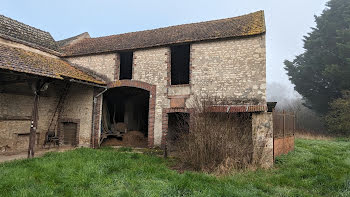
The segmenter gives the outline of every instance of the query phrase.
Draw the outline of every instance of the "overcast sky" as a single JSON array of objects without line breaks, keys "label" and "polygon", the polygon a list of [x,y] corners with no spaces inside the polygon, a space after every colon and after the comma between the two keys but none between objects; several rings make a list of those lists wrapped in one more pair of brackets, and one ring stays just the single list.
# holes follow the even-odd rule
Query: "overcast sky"
[{"label": "overcast sky", "polygon": [[64,39],[87,31],[92,37],[96,37],[168,26],[189,23],[218,19],[237,16],[264,9],[267,28],[267,83],[277,82],[287,85],[292,93],[292,85],[290,84],[283,68],[283,61],[286,59],[292,60],[295,56],[303,52],[303,45],[302,38],[315,26],[314,15],[320,15],[325,7],[327,0],[208,0],[195,1],[185,0],[174,0],[170,1],[162,0],[125,0],[121,1],[103,0],[30,0],[21,1],[17,0],[1,0],[0,13],[6,16],[17,20],[51,33],[55,40]]}]

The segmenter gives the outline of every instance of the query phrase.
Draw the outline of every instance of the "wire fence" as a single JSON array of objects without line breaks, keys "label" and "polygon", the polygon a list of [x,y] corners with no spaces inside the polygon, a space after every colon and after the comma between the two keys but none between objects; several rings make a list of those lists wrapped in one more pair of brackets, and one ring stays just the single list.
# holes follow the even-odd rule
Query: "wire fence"
[{"label": "wire fence", "polygon": [[273,112],[273,126],[274,138],[282,138],[290,136],[293,136],[295,131],[295,123],[296,117],[294,113],[292,113],[283,111],[281,112]]}]

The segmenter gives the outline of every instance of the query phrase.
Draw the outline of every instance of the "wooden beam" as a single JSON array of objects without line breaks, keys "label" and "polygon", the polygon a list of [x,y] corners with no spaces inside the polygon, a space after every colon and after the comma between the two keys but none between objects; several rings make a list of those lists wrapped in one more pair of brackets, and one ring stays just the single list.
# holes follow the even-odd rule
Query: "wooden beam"
[{"label": "wooden beam", "polygon": [[[38,122],[38,112],[39,92],[39,88],[38,88],[34,90],[34,104],[32,112],[32,116],[30,129],[29,140],[28,157],[29,158],[35,157],[34,156],[34,150],[36,133]],[[35,83],[35,86],[38,87],[39,81]]]},{"label": "wooden beam", "polygon": [[36,81],[31,81],[32,85],[31,83],[32,90],[34,94],[34,103],[32,113],[31,124],[30,128],[29,141],[28,154],[28,158],[30,158],[34,157],[34,153],[35,141],[37,131],[38,121],[38,111],[39,99],[39,95],[43,86],[44,86],[47,81],[45,80],[34,80]]},{"label": "wooden beam", "polygon": [[26,82],[26,80],[12,80],[10,81],[0,81],[0,85],[6,85],[17,84]]},{"label": "wooden beam", "polygon": [[2,116],[4,117],[0,117],[0,121],[27,121],[31,120],[31,116]]}]

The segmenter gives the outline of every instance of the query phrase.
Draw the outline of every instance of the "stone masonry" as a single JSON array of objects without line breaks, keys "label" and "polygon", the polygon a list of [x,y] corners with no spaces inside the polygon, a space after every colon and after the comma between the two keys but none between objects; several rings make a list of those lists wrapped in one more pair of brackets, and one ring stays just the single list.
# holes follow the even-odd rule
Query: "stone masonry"
[{"label": "stone masonry", "polygon": [[74,64],[77,64],[83,67],[90,69],[95,72],[106,76],[109,81],[114,81],[116,73],[116,64],[117,58],[118,58],[116,53],[111,53],[107,54],[100,54],[85,56],[71,57],[73,58],[66,58],[68,61]]},{"label": "stone masonry", "polygon": [[[211,107],[211,112],[228,113],[243,112],[252,114],[253,162],[263,167],[270,167],[273,162],[273,134],[272,115],[267,112],[266,93],[266,68],[265,23],[263,10],[246,15],[219,20],[174,26],[150,30],[96,38],[92,38],[86,33],[70,38],[55,42],[49,33],[22,24],[6,17],[0,17],[0,22],[9,20],[23,28],[12,29],[13,32],[6,31],[8,35],[0,36],[0,44],[25,50],[34,53],[39,54],[51,59],[43,65],[59,61],[57,69],[46,66],[39,68],[34,65],[30,65],[32,70],[26,71],[31,74],[63,80],[72,84],[64,105],[61,120],[78,124],[78,135],[76,140],[80,146],[87,146],[98,147],[101,130],[103,94],[105,90],[121,87],[128,87],[144,89],[150,93],[148,121],[148,146],[153,147],[160,146],[164,143],[168,130],[168,114],[176,112],[191,113],[195,102],[205,99],[215,100]],[[0,123],[0,137],[5,139],[13,146],[20,142],[16,133],[29,132],[29,119],[23,120],[6,120],[6,116],[17,117],[30,117],[32,109],[33,95],[23,94],[18,95],[0,92]],[[189,84],[171,85],[172,58],[171,53],[176,56],[178,52],[171,51],[173,46],[183,44],[189,45]],[[59,85],[50,87],[48,95],[40,97],[39,116],[39,126],[40,140],[39,144],[43,144],[43,136],[46,131],[59,98]],[[132,79],[119,80],[121,57],[123,62],[130,62],[129,56],[119,56],[124,52],[132,52]],[[19,61],[17,66],[17,72],[22,72],[27,65]],[[8,71],[14,68],[4,64],[0,60],[0,65]],[[6,23],[6,28],[11,29],[11,23]],[[24,36],[23,32],[35,32]],[[188,54],[188,46],[186,50],[179,52]],[[60,124],[56,132],[60,133]],[[16,60],[22,58],[11,58]],[[45,35],[41,37],[35,35]],[[12,55],[16,53],[14,49]],[[20,109],[15,108],[20,105]]]},{"label": "stone masonry", "polygon": [[[133,80],[138,81],[145,82],[156,86],[156,101],[154,131],[154,145],[159,146],[161,142],[162,132],[162,117],[163,109],[170,109],[170,102],[172,98],[177,99],[182,98],[186,100],[186,107],[190,108],[195,97],[215,97],[231,104],[246,104],[257,105],[266,103],[266,94],[265,90],[266,86],[265,45],[265,35],[236,39],[227,39],[219,41],[210,41],[191,44],[191,63],[190,67],[191,71],[190,84],[186,85],[177,85],[173,86],[168,83],[169,79],[170,47],[162,47],[138,50],[134,50],[133,69]],[[116,64],[115,58],[118,54],[106,54],[102,55],[91,55],[66,58],[71,62],[84,66],[112,79],[115,73],[119,73],[119,68]]]},{"label": "stone masonry", "polygon": [[156,85],[156,101],[155,112],[154,135],[154,144],[159,146],[161,142],[162,130],[162,109],[170,106],[170,102],[167,98],[167,80],[166,82],[167,74],[167,63],[169,52],[169,48],[158,48],[154,49],[135,51],[134,54],[134,58],[133,79],[151,84]]},{"label": "stone masonry", "polygon": [[253,113],[252,116],[252,123],[253,151],[253,164],[260,166],[264,168],[268,168],[272,166],[273,164],[273,126],[272,113],[270,112],[263,112],[259,113]]},{"label": "stone masonry", "polygon": [[[0,93],[0,117],[4,118],[8,117],[8,120],[0,120],[0,134],[1,142],[0,146],[9,146],[11,150],[26,150],[28,147],[28,136],[30,125],[30,120],[33,104],[33,96],[7,93]],[[77,141],[78,139],[78,146],[90,146],[92,107],[92,87],[75,84],[73,84],[67,96],[62,113],[62,119],[76,119],[80,120]],[[39,110],[38,131],[39,135],[37,136],[39,139],[38,145],[40,146],[44,143],[45,135],[48,130],[48,127],[60,96],[58,91],[61,85],[54,85],[52,84],[47,91],[50,93],[40,96]],[[11,117],[22,117],[17,119],[11,119]],[[23,118],[27,116],[27,120]]]},{"label": "stone masonry", "polygon": [[228,100],[232,104],[262,104],[266,103],[266,89],[265,44],[265,36],[257,36],[246,38],[225,40],[200,43],[193,44],[191,48],[191,59],[192,73],[191,77],[192,94],[197,95],[215,97],[218,99]]}]

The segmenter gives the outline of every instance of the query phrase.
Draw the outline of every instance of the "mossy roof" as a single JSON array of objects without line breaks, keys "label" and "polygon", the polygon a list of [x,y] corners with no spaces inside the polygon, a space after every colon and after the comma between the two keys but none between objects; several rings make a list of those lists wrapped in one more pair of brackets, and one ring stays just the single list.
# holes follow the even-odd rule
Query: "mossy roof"
[{"label": "mossy roof", "polygon": [[65,56],[72,56],[90,54],[117,51],[129,50],[168,45],[181,43],[185,43],[201,41],[236,37],[251,36],[265,33],[265,28],[264,11],[259,11],[249,14],[231,18],[216,20],[204,22],[180,25],[150,30],[108,36],[95,38],[87,38],[80,41],[75,44],[69,45],[60,49],[65,53]]},{"label": "mossy roof", "polygon": [[29,51],[19,48],[10,47],[9,45],[0,44],[0,69],[12,70],[14,71],[32,74],[42,76],[59,79],[64,79],[64,78],[80,80],[83,81],[102,85],[106,83],[97,77],[82,71],[76,67],[72,66],[70,63],[59,58],[43,55]]},{"label": "mossy roof", "polygon": [[57,44],[49,32],[44,31],[15,20],[2,15],[0,15],[0,37],[16,42],[30,46],[38,49],[44,51],[54,54],[59,54],[59,49]]}]

